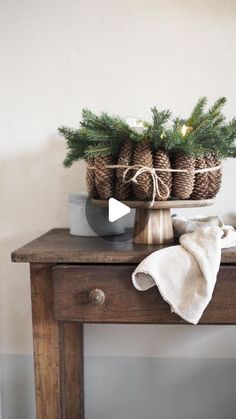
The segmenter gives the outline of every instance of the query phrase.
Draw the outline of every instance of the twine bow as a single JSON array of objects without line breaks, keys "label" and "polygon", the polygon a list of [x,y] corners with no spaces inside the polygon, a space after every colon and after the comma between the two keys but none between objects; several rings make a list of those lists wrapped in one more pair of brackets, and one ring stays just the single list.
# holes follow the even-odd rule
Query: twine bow
[{"label": "twine bow", "polygon": [[[151,175],[152,179],[153,188],[152,189],[152,198],[151,205],[152,207],[155,201],[155,198],[157,195],[162,199],[164,200],[168,198],[170,192],[169,188],[160,177],[156,173],[158,169],[148,167],[148,166],[135,165],[130,167],[129,167],[124,171],[123,176],[123,182],[126,183],[132,182],[138,184],[138,179],[137,181],[138,176],[139,176],[144,173],[148,173]],[[127,174],[128,174],[130,170],[136,170],[136,172],[131,178],[127,179]],[[166,194],[163,195],[161,191],[160,192],[159,184],[161,184],[164,188],[166,190]]]}]

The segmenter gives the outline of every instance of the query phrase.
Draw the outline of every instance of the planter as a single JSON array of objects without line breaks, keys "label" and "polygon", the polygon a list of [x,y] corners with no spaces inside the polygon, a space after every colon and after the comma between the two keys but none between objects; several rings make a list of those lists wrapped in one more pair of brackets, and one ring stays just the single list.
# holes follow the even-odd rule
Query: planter
[{"label": "planter", "polygon": [[78,236],[102,236],[119,235],[124,233],[124,225],[123,220],[119,220],[113,223],[108,221],[108,209],[99,207],[92,205],[86,193],[71,193],[69,196],[69,216],[70,234]]}]

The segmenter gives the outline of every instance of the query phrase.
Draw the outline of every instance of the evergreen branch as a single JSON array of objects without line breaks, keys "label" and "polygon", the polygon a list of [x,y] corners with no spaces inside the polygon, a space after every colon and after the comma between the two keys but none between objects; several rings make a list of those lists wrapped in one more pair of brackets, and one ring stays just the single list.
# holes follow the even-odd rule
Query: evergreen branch
[{"label": "evergreen branch", "polygon": [[229,152],[227,157],[236,158],[236,146],[234,146],[230,148]]},{"label": "evergreen branch", "polygon": [[151,109],[152,113],[153,121],[151,125],[149,125],[147,134],[155,150],[159,147],[165,149],[166,149],[171,145],[167,144],[168,142],[168,138],[170,138],[166,136],[165,129],[166,131],[165,125],[169,120],[171,116],[171,114],[170,110],[166,110],[160,111],[155,107]]},{"label": "evergreen branch", "polygon": [[83,119],[81,124],[84,128],[89,129],[95,133],[103,132],[104,133],[111,137],[111,140],[122,140],[125,138],[129,137],[132,131],[128,124],[119,117],[117,116],[110,116],[106,113],[102,112],[100,116],[95,115],[90,111],[86,109],[82,109],[82,115]]},{"label": "evergreen branch", "polygon": [[[148,138],[154,149],[160,148],[171,153],[181,152],[187,155],[197,157],[202,156],[207,153],[212,152],[220,158],[232,157],[236,157],[236,147],[235,143],[236,135],[236,118],[226,124],[226,119],[222,112],[222,109],[226,102],[226,97],[221,97],[215,101],[208,111],[205,111],[206,101],[206,97],[201,97],[198,101],[189,117],[186,119],[175,118],[172,123],[172,127],[166,127],[172,113],[168,110],[160,111],[155,107],[151,109],[152,113],[152,123],[146,123],[144,132],[140,134],[133,129],[122,119],[118,116],[111,116],[104,112],[99,115],[96,115],[88,109],[83,109],[82,114],[82,121],[79,129],[74,129],[63,126],[59,128],[59,132],[65,139],[68,151],[63,164],[67,167],[77,160],[111,155],[115,159],[119,152],[121,145],[125,139],[129,138],[136,143]],[[183,125],[187,126],[183,131]]]},{"label": "evergreen branch", "polygon": [[100,143],[104,142],[108,142],[112,143],[112,138],[110,134],[104,131],[96,131],[90,128],[83,128],[89,141],[92,143],[95,142]]},{"label": "evergreen branch", "polygon": [[208,113],[208,115],[214,118],[220,114],[223,107],[226,104],[227,100],[225,97],[221,97],[217,99],[209,110]]},{"label": "evergreen branch", "polygon": [[88,158],[103,157],[107,156],[112,155],[112,148],[108,145],[96,145],[90,146],[92,145],[88,146],[85,152],[85,157]]},{"label": "evergreen branch", "polygon": [[[195,106],[189,118],[185,121],[178,119],[175,120],[173,125],[172,132],[169,133],[171,140],[175,146],[172,148],[176,151],[180,151],[188,155],[197,156],[195,157],[201,156],[209,152],[214,152],[217,156],[226,157],[227,153],[231,153],[230,149],[232,141],[229,139],[230,135],[234,138],[236,131],[234,128],[234,122],[230,129],[225,122],[225,117],[222,113],[222,108],[226,102],[226,98],[220,97],[211,107],[207,112],[204,112],[206,101],[206,97],[201,97]],[[184,136],[181,131],[181,124],[183,127],[183,124],[192,128]]]},{"label": "evergreen branch", "polygon": [[186,125],[192,127],[192,128],[196,128],[202,121],[204,117],[204,110],[207,102],[207,98],[204,96],[200,98],[194,108],[190,116],[186,122]]},{"label": "evergreen branch", "polygon": [[72,164],[74,162],[85,157],[85,151],[88,144],[88,140],[84,132],[80,129],[74,130],[70,128],[63,126],[58,129],[58,130],[61,135],[65,138],[68,151],[63,163],[65,167],[70,167]]}]

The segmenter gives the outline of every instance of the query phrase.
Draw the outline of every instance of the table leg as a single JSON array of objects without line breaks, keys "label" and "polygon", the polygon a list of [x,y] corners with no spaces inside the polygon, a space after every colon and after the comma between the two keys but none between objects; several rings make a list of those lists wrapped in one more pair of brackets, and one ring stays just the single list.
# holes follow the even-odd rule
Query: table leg
[{"label": "table leg", "polygon": [[58,323],[53,318],[52,309],[53,305],[52,290],[52,266],[44,264],[31,264],[32,317],[33,325],[33,334],[35,377],[36,405],[36,415],[37,419],[84,419],[83,396],[83,326],[70,323]]},{"label": "table leg", "polygon": [[83,325],[75,322],[68,323],[60,322],[60,351],[61,373],[61,401],[62,419],[84,419],[84,408],[83,363]]}]

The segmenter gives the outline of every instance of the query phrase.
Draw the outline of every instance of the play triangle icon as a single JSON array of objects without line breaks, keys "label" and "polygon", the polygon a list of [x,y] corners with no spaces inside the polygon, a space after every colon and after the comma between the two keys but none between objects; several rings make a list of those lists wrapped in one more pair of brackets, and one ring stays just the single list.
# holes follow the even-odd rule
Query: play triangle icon
[{"label": "play triangle icon", "polygon": [[131,209],[126,205],[119,201],[114,198],[110,198],[109,201],[108,213],[108,217],[110,222],[113,222],[130,213]]}]

